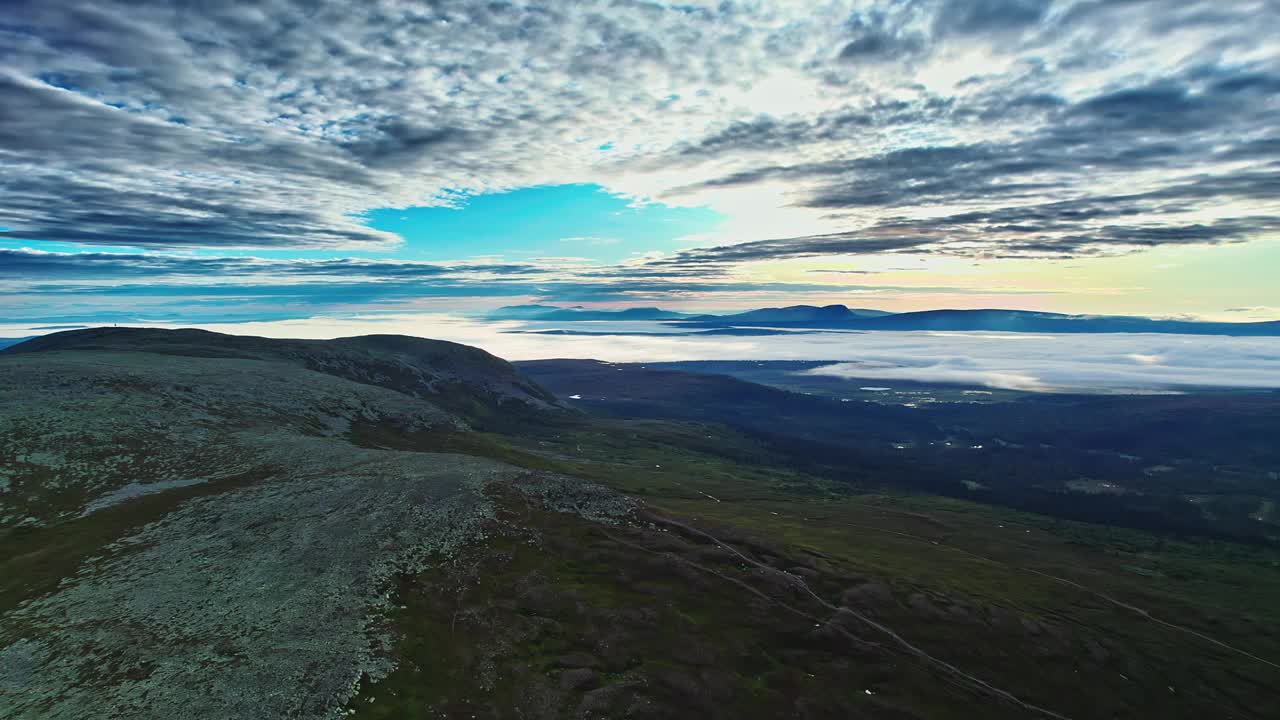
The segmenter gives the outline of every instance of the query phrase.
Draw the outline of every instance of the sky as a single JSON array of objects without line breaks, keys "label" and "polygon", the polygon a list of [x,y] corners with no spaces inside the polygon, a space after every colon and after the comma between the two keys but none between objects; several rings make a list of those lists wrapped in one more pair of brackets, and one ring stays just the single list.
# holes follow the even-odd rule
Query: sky
[{"label": "sky", "polygon": [[468,313],[520,302],[711,311],[806,303],[902,310],[990,307],[1247,321],[1280,319],[1280,4],[1275,0],[855,0],[848,2],[455,2],[272,0],[251,4],[92,0],[8,0],[0,25],[0,325],[20,331],[67,323],[282,323],[319,318],[373,329],[377,319],[416,313]]}]

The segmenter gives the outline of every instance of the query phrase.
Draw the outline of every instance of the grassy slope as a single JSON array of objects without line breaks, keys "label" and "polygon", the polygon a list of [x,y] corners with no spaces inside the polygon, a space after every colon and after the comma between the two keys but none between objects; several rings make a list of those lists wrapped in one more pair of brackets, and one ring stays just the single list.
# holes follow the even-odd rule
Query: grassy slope
[{"label": "grassy slope", "polygon": [[[396,443],[496,455],[505,461],[588,477],[642,499],[651,512],[708,530],[779,568],[808,567],[809,585],[831,603],[857,609],[924,650],[1029,701],[1071,717],[1268,717],[1280,712],[1280,670],[1192,634],[1199,633],[1272,661],[1280,660],[1280,555],[1273,550],[1200,540],[1188,542],[1136,531],[1116,530],[927,495],[860,494],[789,471],[746,437],[714,425],[584,417],[540,426],[519,437],[484,435],[399,438]],[[491,704],[499,686],[478,681],[477,661],[506,683],[503,698],[532,692],[549,718],[620,694],[626,707],[721,707],[725,717],[749,716],[713,701],[720,686],[774,701],[747,705],[778,711],[810,696],[783,678],[762,676],[758,665],[714,661],[727,674],[683,695],[667,686],[675,681],[644,664],[665,662],[687,642],[716,651],[743,641],[733,628],[771,625],[748,643],[756,659],[772,657],[770,648],[788,648],[787,664],[828,680],[821,695],[835,704],[810,714],[822,718],[858,711],[876,716],[972,717],[976,706],[987,717],[1018,711],[1007,702],[939,680],[956,678],[896,647],[895,641],[865,624],[850,622],[850,632],[883,647],[868,654],[845,637],[817,648],[808,639],[786,644],[788,613],[776,607],[762,615],[732,578],[762,590],[777,602],[796,598],[738,562],[715,565],[730,578],[704,577],[702,582],[648,579],[652,531],[633,527],[622,545],[579,519],[533,511],[537,520],[526,530],[501,534],[468,565],[441,566],[401,585],[404,668],[451,667],[473,681],[428,679],[432,672],[403,670],[381,685],[368,687],[352,706],[368,717],[426,717],[425,709],[471,709],[503,717]],[[580,687],[562,680],[554,653],[592,652],[604,615],[629,607],[654,607],[655,597],[634,594],[637,576],[662,584],[659,607],[717,619],[711,627],[682,625],[667,615],[640,621],[631,634],[657,641],[623,643],[632,665],[604,673]],[[530,576],[545,578],[538,586],[576,610],[564,616],[507,606]],[[831,690],[873,682],[881,705],[840,705],[857,699]],[[681,562],[707,560],[694,537],[685,537],[686,547],[658,546]],[[441,635],[446,607],[449,615],[477,619],[459,639]],[[1104,594],[1180,626],[1172,629],[1103,598]],[[556,630],[522,636],[518,617]],[[833,615],[812,603],[801,608],[826,622]],[[486,642],[503,650],[477,659]],[[440,587],[465,587],[463,595],[441,594]],[[494,566],[492,557],[511,558],[509,566]],[[682,578],[688,567],[667,568]]]},{"label": "grassy slope", "polygon": [[73,576],[86,559],[101,554],[106,546],[161,518],[191,498],[216,494],[262,480],[262,473],[253,473],[137,498],[92,514],[46,527],[23,526],[0,532],[0,615],[4,615],[25,600],[38,597],[55,589],[62,580]]},{"label": "grassy slope", "polygon": [[[901,694],[893,684],[896,677],[912,677],[915,683],[931,682],[927,669],[867,651],[850,652],[845,639],[816,628],[811,619],[744,592],[740,587],[667,556],[696,557],[701,564],[731,571],[729,556],[649,529],[605,528],[508,497],[493,539],[432,572],[401,580],[396,599],[406,607],[394,620],[405,638],[400,669],[351,704],[361,718],[429,717],[438,712],[452,717],[560,717],[575,711],[606,717],[778,717],[788,715],[800,700],[820,716],[839,717],[868,712],[879,717],[934,715],[945,707],[938,696]],[[956,688],[942,699],[957,702],[981,701],[977,695]],[[872,697],[864,691],[885,688]]]}]

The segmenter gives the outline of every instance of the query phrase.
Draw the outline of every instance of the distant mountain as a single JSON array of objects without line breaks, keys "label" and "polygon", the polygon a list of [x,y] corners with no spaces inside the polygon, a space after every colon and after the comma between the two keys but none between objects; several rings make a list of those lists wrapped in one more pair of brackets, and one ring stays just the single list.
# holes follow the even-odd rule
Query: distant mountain
[{"label": "distant mountain", "polygon": [[486,315],[489,319],[504,320],[515,320],[536,319],[546,314],[567,309],[555,306],[535,304],[521,305],[504,306],[490,312]]},{"label": "distant mountain", "polygon": [[591,310],[579,307],[566,308],[546,305],[504,306],[488,314],[488,319],[501,320],[539,320],[562,321],[618,320],[633,321],[676,320],[691,317],[687,314],[671,311],[666,311],[656,307],[641,307],[618,310]]},{"label": "distant mountain", "polygon": [[562,307],[536,304],[502,307],[488,315],[495,320],[583,321],[669,321],[677,327],[721,335],[749,335],[768,334],[769,330],[956,331],[1067,333],[1151,333],[1243,336],[1280,336],[1280,321],[1241,323],[1191,321],[1127,316],[1081,315],[1003,309],[953,310],[949,309],[899,313],[863,308],[852,308],[839,304],[823,306],[801,305],[758,309],[726,315],[705,314],[691,315],[648,306],[619,310],[592,310],[580,307]]},{"label": "distant mountain", "polygon": [[870,309],[852,309],[840,304],[821,306],[800,305],[777,308],[765,308],[724,316],[703,316],[716,319],[720,322],[731,323],[840,323],[855,319],[879,317],[892,314],[885,311]]},{"label": "distant mountain", "polygon": [[940,310],[898,314],[866,321],[862,326],[866,329],[899,330],[928,330],[1081,333],[1157,333],[1280,336],[1280,322],[1233,323],[1154,319],[1141,317],[1075,315],[995,309],[991,310]]},{"label": "distant mountain", "polygon": [[532,304],[502,307],[488,314],[489,319],[510,320],[541,320],[564,321],[599,320],[676,320],[720,326],[747,323],[837,323],[852,319],[877,317],[891,314],[884,311],[869,309],[852,309],[842,305],[817,306],[803,305],[775,308],[765,308],[727,315],[707,314],[693,315],[651,307],[640,307],[617,310],[590,310],[579,306],[566,307]]},{"label": "distant mountain", "polygon": [[1160,333],[1250,336],[1280,336],[1280,322],[1231,323],[1170,320],[1123,316],[1074,315],[1029,311],[994,309],[972,310],[936,310],[893,314],[855,315],[858,311],[838,312],[843,306],[820,308],[799,306],[795,308],[770,309],[730,316],[702,316],[682,322],[682,326],[701,328],[729,328],[748,324],[778,328],[911,331],[972,331],[1070,333]]}]

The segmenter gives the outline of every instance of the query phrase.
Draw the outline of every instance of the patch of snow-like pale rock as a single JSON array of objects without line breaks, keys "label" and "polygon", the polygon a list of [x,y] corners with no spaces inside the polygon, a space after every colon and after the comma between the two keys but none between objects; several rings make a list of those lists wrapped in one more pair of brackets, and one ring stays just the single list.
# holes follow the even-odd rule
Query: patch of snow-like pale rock
[{"label": "patch of snow-like pale rock", "polygon": [[631,510],[626,499],[569,478],[536,475],[481,457],[356,447],[345,434],[354,422],[367,421],[411,431],[440,426],[463,430],[463,423],[419,396],[274,360],[180,356],[107,349],[0,355],[0,479],[0,527],[93,521],[101,509],[146,495],[218,480],[250,478],[177,503],[168,513],[101,549],[52,592],[31,598],[0,618],[0,716],[56,720],[109,717],[144,720],[186,717],[207,719],[280,718],[315,720],[338,717],[362,677],[381,678],[392,669],[389,589],[394,573],[414,571],[480,537],[495,512],[484,490],[494,482],[513,482],[548,505],[608,521]]},{"label": "patch of snow-like pale rock", "polygon": [[0,620],[0,707],[23,718],[326,717],[344,702],[363,673],[376,677],[388,670],[388,634],[374,626],[391,572],[420,567],[425,560],[474,536],[491,511],[481,489],[516,472],[493,461],[464,456],[357,449],[341,437],[355,421],[389,423],[409,431],[441,425],[461,427],[453,417],[420,398],[275,361],[185,357],[114,351],[74,351],[0,356],[0,471],[7,492],[0,496],[0,524],[41,525],[87,514],[138,496],[253,473],[258,484],[186,501],[159,520],[112,545],[51,594],[30,600]]},{"label": "patch of snow-like pale rock", "polygon": [[385,591],[393,572],[420,570],[431,557],[449,553],[478,534],[494,512],[482,489],[490,483],[515,477],[519,471],[494,461],[469,456],[362,449],[318,438],[292,437],[281,433],[244,445],[288,471],[261,484],[193,500],[117,544],[55,592],[24,605],[0,621],[0,703],[25,718],[129,717],[134,718],[330,718],[352,694],[362,674],[377,679],[392,669],[388,653],[392,637],[375,619],[390,608]]}]

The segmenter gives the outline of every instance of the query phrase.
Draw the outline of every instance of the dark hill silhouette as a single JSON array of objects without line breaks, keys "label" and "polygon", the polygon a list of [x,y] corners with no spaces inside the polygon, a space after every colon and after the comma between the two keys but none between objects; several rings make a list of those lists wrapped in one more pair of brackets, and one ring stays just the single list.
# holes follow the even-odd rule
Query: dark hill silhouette
[{"label": "dark hill silhouette", "polygon": [[1280,322],[1229,323],[1158,319],[1125,316],[1073,315],[1043,312],[997,309],[955,310],[936,310],[868,316],[859,316],[841,305],[818,308],[798,306],[729,316],[704,316],[684,321],[680,325],[692,328],[730,328],[743,324],[782,328],[911,331],[967,331],[1077,333],[1159,333],[1249,336],[1280,336]]},{"label": "dark hill silhouette", "polygon": [[221,334],[197,329],[102,328],[61,332],[34,338],[0,351],[8,353],[97,350],[152,353],[209,358],[232,358],[287,361],[316,371],[425,398],[470,420],[489,415],[497,408],[518,405],[542,409],[559,405],[555,397],[520,373],[511,364],[480,349],[451,342],[396,335],[370,335],[327,340],[281,339]]}]

